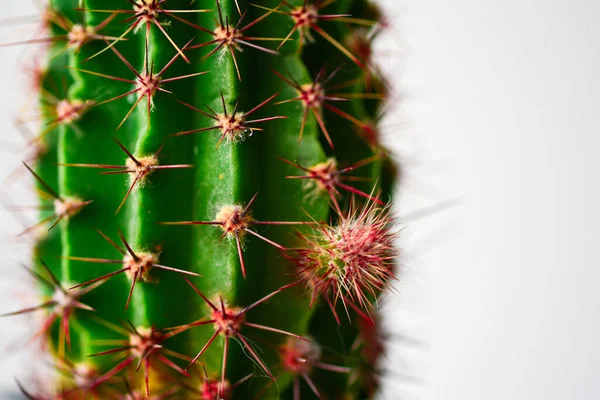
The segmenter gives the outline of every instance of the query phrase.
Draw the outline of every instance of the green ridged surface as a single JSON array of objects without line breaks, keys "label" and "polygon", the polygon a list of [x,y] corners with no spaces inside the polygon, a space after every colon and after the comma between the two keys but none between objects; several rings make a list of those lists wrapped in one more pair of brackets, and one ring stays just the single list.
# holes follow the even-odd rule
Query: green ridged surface
[{"label": "green ridged surface", "polygon": [[[220,295],[229,306],[246,306],[294,280],[294,264],[272,246],[247,233],[242,242],[248,278],[242,276],[235,240],[221,239],[222,229],[209,225],[181,226],[162,225],[158,222],[214,220],[221,205],[245,205],[258,192],[251,216],[260,221],[336,221],[327,192],[315,197],[306,190],[306,180],[284,178],[302,173],[276,156],[310,167],[332,156],[344,167],[373,155],[373,148],[356,134],[356,127],[349,121],[327,110],[323,115],[336,148],[330,149],[312,115],[307,119],[302,142],[298,141],[304,110],[301,102],[274,103],[296,97],[297,91],[273,73],[270,68],[303,84],[311,83],[324,64],[330,72],[343,62],[344,66],[330,86],[355,79],[357,83],[339,92],[360,93],[366,91],[362,70],[319,35],[299,53],[297,32],[276,56],[248,47],[236,52],[241,82],[229,53],[206,56],[215,45],[185,51],[191,65],[179,57],[166,72],[163,79],[205,71],[209,73],[164,84],[172,94],[157,91],[150,115],[143,100],[121,127],[117,128],[136,99],[136,94],[90,108],[78,122],[58,127],[46,137],[51,150],[36,163],[39,175],[62,195],[93,201],[77,215],[61,223],[36,247],[36,256],[48,260],[63,283],[71,286],[123,268],[120,264],[92,263],[71,258],[82,257],[122,260],[123,256],[96,232],[97,228],[121,246],[120,231],[134,250],[160,253],[159,264],[200,274],[189,279],[213,301]],[[128,355],[87,356],[112,348],[101,341],[127,338],[107,325],[126,327],[127,320],[137,327],[169,328],[209,317],[211,311],[179,274],[154,268],[151,274],[154,282],[137,282],[128,310],[124,309],[131,282],[123,273],[113,277],[81,299],[98,312],[77,311],[72,328],[72,348],[66,353],[70,362],[92,362],[102,374]],[[299,284],[248,312],[247,321],[311,337],[323,346],[323,361],[340,366],[357,367],[359,354],[351,349],[358,333],[356,324],[349,324],[343,306],[336,307],[343,324],[337,325],[327,305],[322,301],[309,308],[310,294]],[[133,80],[135,76],[110,49],[91,59],[87,59],[107,46],[103,41],[92,41],[77,52],[69,50],[52,61],[48,77],[68,82],[68,98],[101,102],[132,90],[132,85],[87,73],[83,70]],[[278,380],[273,384],[236,341],[231,340],[226,375],[232,383],[254,371],[254,376],[235,392],[234,398],[247,398],[248,389],[257,398],[292,398],[292,376],[283,370],[277,353],[287,336],[243,326],[242,332]],[[254,114],[251,119],[279,116],[288,117],[255,125],[262,129],[238,143],[219,142],[218,129],[175,137],[170,135],[213,125],[214,121],[177,101],[222,113],[221,92],[229,113],[239,101],[239,112],[247,111],[278,92],[277,98]],[[151,156],[163,145],[158,165],[191,164],[194,168],[155,170],[144,185],[135,188],[118,214],[114,215],[130,184],[129,175],[103,175],[99,169],[57,166],[53,164],[95,164],[124,165],[127,157],[113,139],[117,139],[137,157]],[[52,0],[51,7],[73,19],[95,27],[110,14],[76,10],[131,10],[131,4],[124,0]],[[348,375],[319,371],[314,380],[327,398],[359,398],[367,393],[360,380],[349,383]],[[366,179],[354,185],[368,194],[382,186],[387,201],[394,181],[390,160],[380,159],[352,173]],[[212,324],[192,328],[162,343],[166,348],[192,358],[213,334]],[[164,6],[171,10],[212,9],[206,13],[182,13],[178,16],[212,31],[217,25],[218,15],[214,1],[168,0]],[[252,37],[283,38],[294,27],[289,16],[274,12],[247,32]],[[145,66],[145,30],[130,33],[115,46],[139,73]],[[156,26],[150,30],[148,56],[157,72],[178,53]],[[310,226],[256,226],[251,229],[291,250],[299,245],[298,232],[309,232]],[[212,40],[210,34],[163,15],[168,34],[180,48],[193,38],[192,45]],[[356,99],[332,104],[363,122],[372,117],[380,101]],[[221,375],[223,340],[219,337],[199,360],[212,379]],[[324,14],[351,13],[355,16],[367,15],[367,1],[339,0],[323,9]],[[319,24],[341,43],[353,26],[329,21]],[[110,23],[100,34],[119,37],[129,25],[122,20],[132,14],[123,14]],[[221,0],[222,13],[234,26],[239,17],[233,0]],[[267,12],[240,1],[241,10],[249,9],[242,26]],[[259,45],[275,49],[279,41],[259,41]],[[260,3],[267,8],[278,7],[279,1],[267,0]],[[302,383],[302,398],[311,398],[310,388]],[[350,196],[345,193],[339,204],[347,208]],[[172,370],[174,378],[168,385],[186,378]],[[187,362],[170,357],[183,369]],[[293,0],[288,3],[301,6],[303,0]],[[190,382],[197,382],[198,369]]]}]

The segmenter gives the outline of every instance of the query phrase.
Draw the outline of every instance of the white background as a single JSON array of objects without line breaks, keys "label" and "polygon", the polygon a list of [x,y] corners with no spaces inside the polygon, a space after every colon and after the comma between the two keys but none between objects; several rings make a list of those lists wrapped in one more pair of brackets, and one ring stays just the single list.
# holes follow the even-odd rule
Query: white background
[{"label": "white background", "polygon": [[[599,145],[600,1],[516,0],[495,1],[387,0],[390,21],[395,27],[377,51],[402,92],[397,103],[399,110],[387,120],[386,139],[407,168],[398,213],[410,216],[411,211],[459,196],[462,204],[421,219],[407,219],[400,244],[404,250],[403,267],[396,293],[385,301],[386,327],[392,334],[383,399],[520,400],[597,399],[600,395],[600,293],[600,268],[596,248],[600,198],[596,177],[600,164],[595,154]],[[0,48],[0,115],[1,127],[0,176],[4,176],[18,164],[19,156],[14,150],[20,143],[10,122],[22,97],[23,75],[15,59],[20,50]],[[4,212],[1,217],[0,312],[11,310],[30,292],[14,262],[22,251],[11,238],[20,227]],[[26,333],[26,318],[0,319],[0,392],[13,390],[13,376],[22,376],[33,367],[28,357],[7,348],[17,335]],[[21,0],[2,0],[3,17],[28,14],[29,3]],[[27,204],[26,192],[19,183],[1,187],[13,197]],[[1,26],[0,42],[15,40],[16,28]]]}]

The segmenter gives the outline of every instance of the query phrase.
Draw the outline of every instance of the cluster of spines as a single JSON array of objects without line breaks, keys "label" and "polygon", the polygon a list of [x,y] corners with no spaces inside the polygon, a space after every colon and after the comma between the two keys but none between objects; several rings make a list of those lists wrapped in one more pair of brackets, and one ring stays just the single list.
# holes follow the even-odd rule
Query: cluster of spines
[{"label": "cluster of spines", "polygon": [[[301,336],[275,328],[245,321],[245,313],[280,292],[302,283],[312,291],[312,303],[321,296],[329,306],[338,323],[342,323],[336,312],[338,300],[354,309],[362,319],[370,319],[371,304],[393,277],[393,259],[395,252],[392,244],[394,225],[388,209],[377,194],[363,191],[343,182],[343,174],[385,157],[378,147],[375,155],[339,170],[334,159],[311,166],[303,166],[295,160],[282,160],[303,171],[306,175],[287,177],[305,179],[313,184],[313,192],[329,195],[336,216],[330,224],[323,221],[260,221],[253,218],[251,211],[256,195],[246,204],[232,204],[220,207],[213,221],[155,221],[162,224],[215,225],[223,230],[222,238],[229,237],[235,241],[242,273],[246,277],[243,249],[244,235],[249,234],[264,240],[297,266],[296,282],[284,286],[245,308],[228,307],[222,298],[211,301],[186,278],[191,287],[201,296],[211,310],[211,318],[172,328],[136,327],[132,325],[125,331],[106,321],[102,323],[128,335],[122,346],[92,355],[97,356],[126,352],[131,353],[107,372],[90,374],[84,383],[66,390],[65,398],[74,392],[94,393],[113,382],[115,377],[135,361],[145,371],[144,394],[150,396],[149,376],[152,364],[159,362],[187,377],[188,372],[166,357],[162,341],[199,325],[213,324],[215,332],[193,360],[174,352],[170,353],[188,362],[189,369],[218,335],[225,337],[221,376],[215,380],[205,374],[203,384],[210,387],[198,389],[201,396],[215,391],[218,398],[231,394],[232,385],[226,380],[227,338],[236,336],[268,377],[275,377],[239,331],[243,325],[287,335],[294,339],[280,349],[283,369],[294,375],[299,374],[315,394],[321,394],[307,373],[314,367],[325,366],[336,372],[349,372],[346,367],[336,367],[313,360],[302,352],[318,352],[313,341],[310,349],[299,348],[299,343],[310,341]],[[41,95],[51,99],[53,118],[32,144],[42,142],[57,126],[70,126],[78,132],[77,123],[87,110],[132,95],[138,98],[117,128],[122,125],[144,99],[149,117],[153,107],[152,98],[159,92],[174,94],[161,85],[170,81],[192,78],[207,72],[200,72],[168,79],[162,76],[178,57],[190,61],[185,52],[212,45],[216,46],[206,56],[222,51],[232,56],[238,79],[242,80],[236,57],[241,45],[276,54],[277,51],[251,44],[261,38],[246,36],[245,31],[274,13],[290,16],[295,24],[289,35],[281,40],[281,48],[297,30],[301,41],[312,38],[310,32],[315,31],[363,69],[364,64],[342,44],[318,26],[318,21],[339,19],[349,23],[366,23],[345,14],[318,15],[331,1],[304,2],[299,8],[284,2],[241,28],[240,23],[246,14],[239,9],[239,23],[233,26],[227,17],[223,18],[218,0],[216,4],[219,16],[217,29],[212,31],[179,17],[178,10],[164,10],[164,0],[133,0],[134,13],[123,10],[105,10],[111,15],[95,28],[74,24],[54,11],[48,21],[69,33],[45,38],[39,41],[65,40],[75,53],[93,39],[106,42],[104,49],[113,52],[136,77],[130,80],[79,68],[74,71],[132,84],[133,90],[105,100],[60,99],[48,94]],[[125,273],[132,282],[125,308],[129,305],[137,281],[152,281],[151,267],[189,275],[199,274],[159,264],[160,249],[133,250],[121,233],[122,248],[99,230],[100,235],[125,257],[119,260],[69,256],[70,260],[123,265],[117,271],[65,288],[48,268],[46,277],[35,273],[36,278],[46,284],[50,281],[62,298],[57,297],[40,306],[53,308],[43,332],[49,331],[53,316],[62,316],[61,334],[70,346],[68,320],[75,308],[93,310],[78,299],[117,274]],[[300,101],[304,111],[298,137],[301,141],[307,119],[312,113],[332,149],[335,145],[324,123],[322,113],[325,108],[364,130],[369,125],[326,101],[344,101],[354,98],[381,98],[378,93],[329,94],[324,87],[339,73],[339,68],[328,74],[323,66],[312,83],[301,85],[293,78],[273,69],[273,73],[297,90],[298,97],[278,102]],[[286,115],[249,120],[245,118],[275,99],[276,93],[244,114],[237,107],[229,111],[222,93],[223,112],[219,114],[206,105],[206,111],[182,101],[183,105],[214,120],[216,125],[183,132],[173,132],[172,136],[215,130],[219,131],[218,146],[224,139],[232,145],[258,129],[248,125],[286,118]],[[191,168],[189,164],[160,165],[158,159],[162,146],[151,155],[133,155],[123,144],[116,142],[127,156],[126,165],[70,163],[57,163],[61,168],[82,167],[107,169],[106,174],[130,174],[129,188],[116,211],[120,210],[132,191],[144,182],[155,169]],[[67,221],[94,200],[61,197],[45,180],[26,165],[54,201],[54,214],[41,224],[53,219],[50,229],[63,220]],[[159,16],[168,16],[212,35],[215,39],[196,45],[191,41],[181,46],[174,42],[158,20]],[[285,247],[251,228],[256,225],[305,225],[312,233],[301,232],[298,247]],[[117,45],[139,26],[145,26],[144,68],[138,72],[120,52]],[[160,30],[174,47],[175,55],[157,74],[151,61],[148,37],[153,26]],[[104,36],[98,33],[122,13],[133,14],[127,20],[132,24],[120,36]],[[340,188],[365,199],[366,206],[343,211],[339,202]],[[293,398],[300,397],[299,380],[294,379]],[[64,345],[60,345],[59,360],[65,360]],[[351,253],[354,258],[349,262],[339,255]],[[341,88],[353,83],[343,82],[335,86]],[[291,367],[292,362],[310,365]],[[134,391],[128,388],[130,397],[135,398]],[[87,12],[98,12],[102,10],[81,10]]]}]

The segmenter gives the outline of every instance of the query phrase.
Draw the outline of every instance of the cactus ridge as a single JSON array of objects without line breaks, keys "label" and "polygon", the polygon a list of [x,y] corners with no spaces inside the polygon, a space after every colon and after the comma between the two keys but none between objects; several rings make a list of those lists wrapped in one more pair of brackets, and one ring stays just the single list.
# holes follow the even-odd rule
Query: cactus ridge
[{"label": "cactus ridge", "polygon": [[378,299],[393,287],[398,225],[390,210],[397,167],[380,142],[379,127],[390,89],[372,57],[372,41],[387,25],[371,0],[263,0],[261,4],[232,0],[48,0],[36,39],[5,44],[38,46],[30,73],[42,116],[36,136],[28,142],[36,150],[24,165],[39,187],[40,221],[20,234],[36,236],[33,266],[26,270],[37,282],[45,301],[3,316],[46,310],[45,319],[29,340],[49,347],[58,376],[44,388],[16,381],[24,396],[31,399],[136,399],[199,398],[205,400],[248,398],[273,399],[327,398],[352,399],[373,398],[379,385],[378,366],[383,344],[377,311]]}]

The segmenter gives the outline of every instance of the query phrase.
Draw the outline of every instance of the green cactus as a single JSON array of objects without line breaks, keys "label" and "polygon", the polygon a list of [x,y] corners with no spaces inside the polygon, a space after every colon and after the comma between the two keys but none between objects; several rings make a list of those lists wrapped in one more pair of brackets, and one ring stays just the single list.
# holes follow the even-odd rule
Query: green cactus
[{"label": "green cactus", "polygon": [[265,0],[255,3],[238,0],[51,0],[45,15],[51,45],[39,87],[45,128],[33,143],[46,149],[29,168],[44,192],[40,204],[54,208],[43,213],[32,274],[40,281],[48,314],[40,335],[47,337],[61,374],[53,394],[20,384],[28,398],[202,398],[324,398],[354,399],[371,398],[377,389],[377,361],[381,351],[376,320],[376,299],[394,280],[395,224],[388,207],[396,169],[378,140],[376,121],[387,90],[370,57],[370,39],[363,34],[380,29],[379,13],[369,0]]}]

